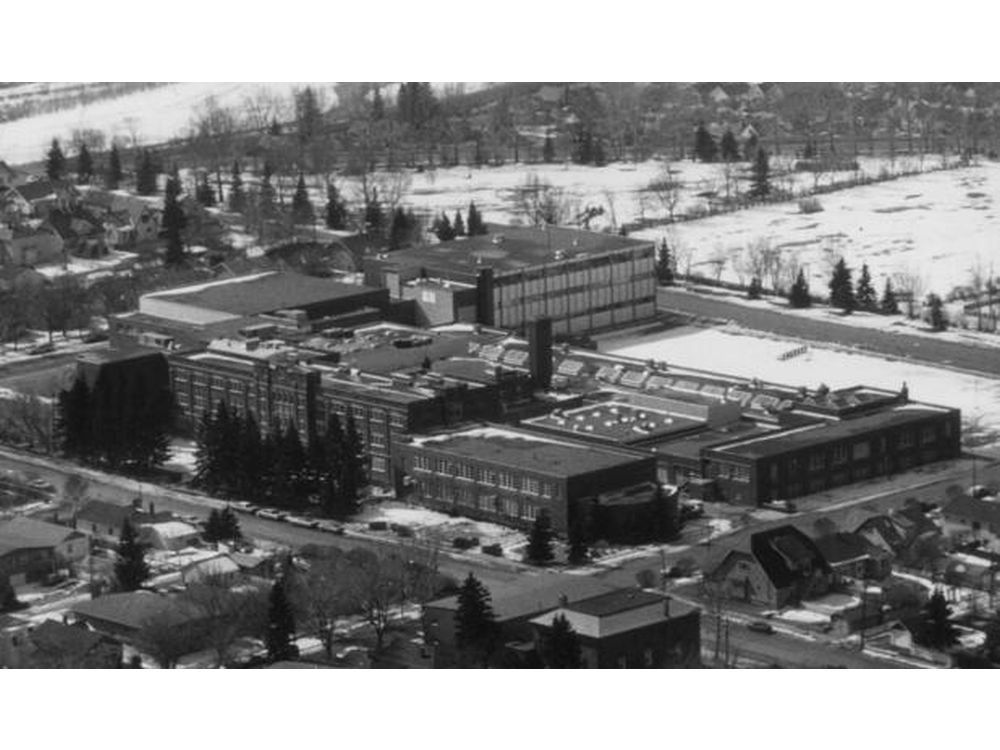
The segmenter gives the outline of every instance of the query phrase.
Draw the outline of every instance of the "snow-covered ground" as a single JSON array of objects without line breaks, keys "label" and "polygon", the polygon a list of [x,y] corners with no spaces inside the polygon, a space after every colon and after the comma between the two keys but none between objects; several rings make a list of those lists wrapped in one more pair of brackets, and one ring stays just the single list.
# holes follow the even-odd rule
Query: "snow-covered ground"
[{"label": "snow-covered ground", "polygon": [[279,83],[177,83],[87,105],[12,121],[0,124],[0,158],[12,164],[40,161],[54,138],[69,140],[76,129],[94,129],[103,131],[109,143],[114,137],[136,138],[140,144],[147,145],[163,142],[183,134],[190,128],[192,118],[212,96],[220,107],[242,107],[244,103],[262,91],[289,101],[293,91],[311,85],[329,104],[336,101],[331,84]]},{"label": "snow-covered ground", "polygon": [[170,448],[170,456],[163,466],[167,469],[182,472],[186,474],[194,474],[196,467],[196,455],[197,445],[194,440],[177,438],[171,441]]},{"label": "snow-covered ground", "polygon": [[981,428],[1000,429],[1000,380],[950,371],[893,359],[810,346],[804,355],[782,360],[781,355],[796,347],[796,343],[760,334],[753,335],[733,327],[727,330],[713,329],[699,330],[679,335],[669,332],[601,341],[601,351],[645,360],[652,359],[678,366],[693,368],[794,386],[816,387],[823,383],[832,388],[860,385],[897,390],[906,382],[911,399],[960,408],[966,420],[979,420]]},{"label": "snow-covered ground", "polygon": [[1000,195],[1000,164],[988,161],[979,166],[928,173],[863,187],[846,189],[817,197],[824,209],[819,213],[802,214],[796,202],[766,205],[747,210],[635,233],[647,239],[668,239],[681,254],[691,253],[694,271],[708,272],[708,262],[719,255],[728,258],[721,277],[725,280],[739,281],[732,262],[749,245],[762,240],[788,251],[805,270],[814,289],[825,291],[832,262],[843,256],[855,270],[867,262],[880,293],[886,276],[908,273],[921,278],[925,290],[943,294],[969,282],[971,268],[978,263],[986,274],[1000,274],[1000,263],[994,268],[995,238],[1000,227],[1000,212],[994,202]]}]

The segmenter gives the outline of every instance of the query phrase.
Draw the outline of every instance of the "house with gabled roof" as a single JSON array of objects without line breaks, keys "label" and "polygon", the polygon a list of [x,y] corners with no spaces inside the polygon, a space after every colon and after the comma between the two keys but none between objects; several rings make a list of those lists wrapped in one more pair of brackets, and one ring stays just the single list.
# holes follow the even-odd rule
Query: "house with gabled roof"
[{"label": "house with gabled roof", "polygon": [[849,532],[836,532],[820,536],[813,540],[836,577],[862,580],[867,579],[882,580],[891,573],[893,555],[888,551],[870,542],[862,535]]},{"label": "house with gabled roof", "polygon": [[791,525],[785,525],[743,536],[723,549],[709,564],[707,580],[715,586],[722,596],[752,604],[778,608],[827,593],[834,579],[833,571],[814,542],[803,532]]},{"label": "house with gabled roof", "polygon": [[1000,497],[989,495],[979,497],[969,494],[962,494],[955,497],[942,507],[943,534],[956,546],[976,543],[979,548],[991,552],[1000,552]]},{"label": "house with gabled roof", "polygon": [[74,529],[26,517],[17,517],[0,524],[0,584],[8,583],[14,587],[32,581],[36,581],[83,560],[89,552],[89,544],[86,535]]}]

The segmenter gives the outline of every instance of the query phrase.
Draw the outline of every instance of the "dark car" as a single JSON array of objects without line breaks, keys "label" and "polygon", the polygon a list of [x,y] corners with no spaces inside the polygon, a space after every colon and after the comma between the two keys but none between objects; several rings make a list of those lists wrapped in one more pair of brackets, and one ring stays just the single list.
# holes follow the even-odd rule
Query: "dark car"
[{"label": "dark car", "polygon": [[747,628],[752,631],[765,634],[772,634],[775,632],[773,626],[769,623],[765,621],[756,620],[751,622],[747,625]]},{"label": "dark car", "polygon": [[27,350],[27,354],[32,355],[38,355],[50,353],[55,351],[55,345],[50,342],[46,342],[31,347]]}]

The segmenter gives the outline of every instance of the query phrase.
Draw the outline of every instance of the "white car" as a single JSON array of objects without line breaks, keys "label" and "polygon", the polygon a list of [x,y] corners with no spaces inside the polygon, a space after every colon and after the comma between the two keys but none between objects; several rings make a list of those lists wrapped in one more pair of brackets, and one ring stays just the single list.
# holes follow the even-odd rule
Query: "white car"
[{"label": "white car", "polygon": [[318,528],[321,523],[317,520],[292,515],[287,517],[286,519],[288,523],[305,528]]},{"label": "white car", "polygon": [[273,510],[263,509],[258,511],[256,515],[259,517],[267,520],[284,521],[288,518],[289,514]]}]

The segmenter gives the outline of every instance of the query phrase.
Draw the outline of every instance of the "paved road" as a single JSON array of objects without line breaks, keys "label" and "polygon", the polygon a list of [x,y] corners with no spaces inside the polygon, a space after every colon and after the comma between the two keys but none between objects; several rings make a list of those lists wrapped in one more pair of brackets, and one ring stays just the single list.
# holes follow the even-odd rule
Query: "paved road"
[{"label": "paved road", "polygon": [[944,364],[994,377],[1000,376],[1000,348],[980,346],[970,343],[959,343],[914,335],[861,328],[829,321],[801,317],[737,304],[724,300],[672,288],[659,288],[657,295],[657,305],[660,310],[712,319],[733,320],[746,327],[779,335],[822,342],[833,342],[903,359],[919,360],[933,364]]}]

